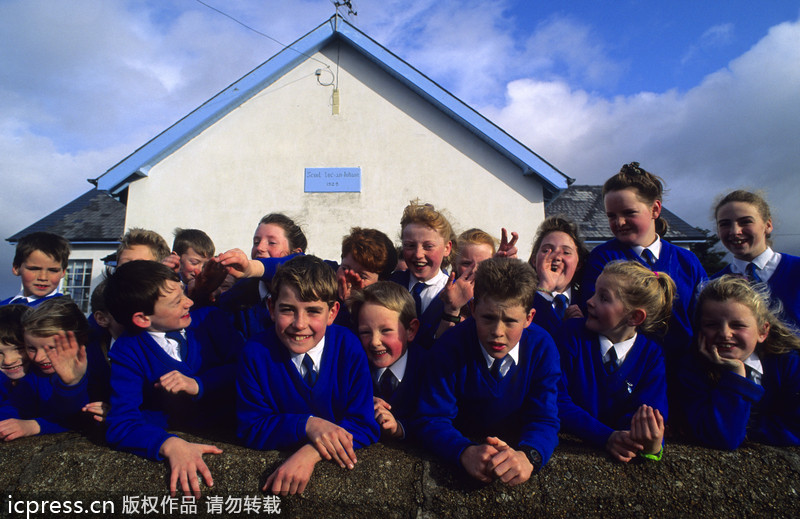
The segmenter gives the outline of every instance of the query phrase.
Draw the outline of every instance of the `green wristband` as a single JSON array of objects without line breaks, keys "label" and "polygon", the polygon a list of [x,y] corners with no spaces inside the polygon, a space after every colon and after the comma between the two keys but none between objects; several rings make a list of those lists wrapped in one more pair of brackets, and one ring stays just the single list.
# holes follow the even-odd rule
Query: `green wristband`
[{"label": "green wristband", "polygon": [[654,461],[659,461],[662,459],[664,451],[664,447],[662,445],[662,449],[661,449],[658,454],[649,454],[642,452],[639,453],[639,456]]}]

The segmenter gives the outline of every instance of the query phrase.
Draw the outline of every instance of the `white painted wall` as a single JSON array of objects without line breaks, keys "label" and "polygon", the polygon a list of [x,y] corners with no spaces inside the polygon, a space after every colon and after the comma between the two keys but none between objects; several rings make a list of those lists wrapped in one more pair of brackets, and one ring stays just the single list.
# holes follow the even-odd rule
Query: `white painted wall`
[{"label": "white painted wall", "polygon": [[[314,71],[322,66],[317,61],[307,60],[152,168],[147,177],[130,184],[125,229],[135,226],[158,230],[171,244],[175,227],[204,229],[215,242],[218,252],[238,246],[249,253],[252,235],[261,216],[270,212],[283,212],[300,223],[309,239],[309,252],[327,259],[339,259],[341,238],[354,226],[375,227],[399,242],[399,219],[408,201],[417,198],[449,211],[456,233],[477,226],[498,236],[502,226],[521,232],[520,257],[527,258],[535,229],[543,218],[542,187],[538,178],[524,176],[515,165],[347,46],[337,49],[335,43],[314,57],[333,64],[339,55],[340,115],[332,115],[332,88],[319,85]],[[362,187],[361,193],[304,193],[304,171],[305,167],[361,167]],[[323,71],[323,81],[331,76]]]}]

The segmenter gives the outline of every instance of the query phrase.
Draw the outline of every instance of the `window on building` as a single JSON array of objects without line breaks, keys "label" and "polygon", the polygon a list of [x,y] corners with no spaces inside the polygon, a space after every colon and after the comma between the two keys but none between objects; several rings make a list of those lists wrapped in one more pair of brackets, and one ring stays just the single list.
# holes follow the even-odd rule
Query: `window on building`
[{"label": "window on building", "polygon": [[70,295],[75,302],[85,314],[89,312],[89,308],[92,273],[92,260],[69,260],[66,275],[64,279],[64,286],[63,290],[65,294]]}]

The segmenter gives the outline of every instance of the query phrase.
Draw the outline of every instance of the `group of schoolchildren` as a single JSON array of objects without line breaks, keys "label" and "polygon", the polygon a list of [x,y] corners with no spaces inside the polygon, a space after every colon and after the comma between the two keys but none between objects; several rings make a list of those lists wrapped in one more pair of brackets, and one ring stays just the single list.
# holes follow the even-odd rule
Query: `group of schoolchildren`
[{"label": "group of schoolchildren", "polygon": [[430,205],[414,201],[402,213],[399,249],[382,231],[354,227],[344,239],[340,264],[304,254],[307,237],[286,215],[271,213],[258,222],[250,255],[236,249],[215,256],[213,241],[201,230],[177,229],[172,249],[154,232],[134,228],[122,238],[115,268],[92,295],[90,321],[59,290],[70,250],[63,237],[38,232],[19,240],[13,268],[24,288],[0,308],[0,438],[5,440],[84,427],[87,416],[102,423],[109,446],[170,464],[170,490],[199,494],[198,473],[209,487],[214,482],[202,455],[222,453],[215,445],[192,443],[169,431],[182,430],[228,440],[233,433],[248,448],[293,452],[267,479],[263,490],[284,495],[303,492],[317,463],[324,459],[353,470],[358,449],[377,441],[417,442],[482,482],[523,483],[550,460],[561,430],[605,450],[620,461],[662,459],[665,435],[688,438],[714,448],[735,449],[746,439],[777,445],[800,445],[800,259],[771,249],[772,220],[767,203],[758,194],[738,189],[722,197],[713,209],[720,241],[734,257],[731,264],[710,280],[694,253],[663,240],[662,180],[631,162],[603,185],[605,212],[615,238],[588,252],[573,222],[561,217],[548,217],[538,229],[528,263],[516,259],[517,234],[503,231],[500,243],[479,228],[456,236],[444,213]]}]

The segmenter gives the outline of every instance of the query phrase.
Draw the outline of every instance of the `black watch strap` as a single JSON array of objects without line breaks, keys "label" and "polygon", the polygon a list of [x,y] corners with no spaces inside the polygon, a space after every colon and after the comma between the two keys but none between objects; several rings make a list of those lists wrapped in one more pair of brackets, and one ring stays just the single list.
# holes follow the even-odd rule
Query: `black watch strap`
[{"label": "black watch strap", "polygon": [[541,468],[542,464],[542,458],[540,453],[536,449],[528,448],[524,451],[530,463],[532,464],[534,473],[538,472]]}]

